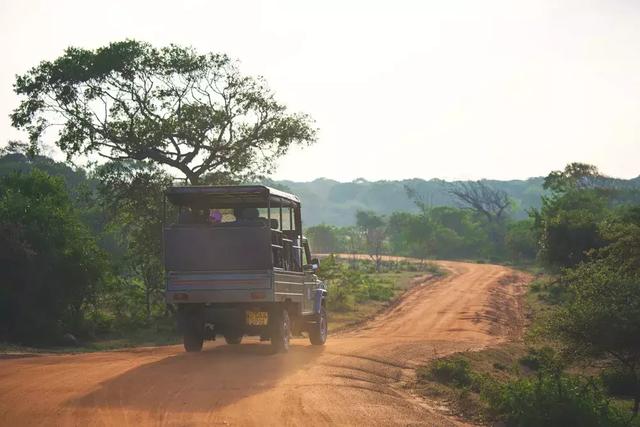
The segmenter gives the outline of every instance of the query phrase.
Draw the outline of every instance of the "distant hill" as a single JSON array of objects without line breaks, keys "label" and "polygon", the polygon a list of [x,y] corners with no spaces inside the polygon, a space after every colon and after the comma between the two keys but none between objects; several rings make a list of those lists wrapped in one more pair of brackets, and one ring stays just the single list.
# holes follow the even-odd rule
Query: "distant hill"
[{"label": "distant hill", "polygon": [[[417,206],[407,197],[405,186],[413,188],[422,196],[424,201],[433,206],[459,206],[456,201],[447,191],[447,182],[436,179],[429,180],[415,179],[396,181],[369,181],[362,179],[344,183],[324,178],[320,178],[310,182],[297,182],[285,180],[265,182],[267,184],[298,195],[302,200],[304,221],[307,226],[323,223],[339,226],[354,225],[356,210],[370,210],[387,215],[396,211],[417,212]],[[525,180],[500,181],[486,180],[492,187],[506,191],[513,199],[516,204],[512,215],[516,218],[525,218],[527,209],[540,206],[540,198],[543,193],[542,185],[543,181],[542,176]]]},{"label": "distant hill", "polygon": [[[354,225],[356,210],[370,210],[387,215],[397,211],[418,212],[417,206],[407,197],[405,186],[413,188],[422,196],[424,201],[434,206],[460,206],[457,202],[447,191],[447,182],[437,179],[428,180],[414,179],[395,181],[369,181],[362,179],[344,183],[324,178],[320,178],[310,182],[296,182],[287,180],[266,182],[266,184],[298,195],[302,201],[304,222],[306,226],[316,225],[322,223],[339,226]],[[492,187],[506,191],[514,201],[513,218],[522,219],[526,217],[528,209],[540,207],[544,177],[535,177],[524,180],[512,180],[508,181],[486,180]],[[606,179],[619,187],[640,187],[640,177],[629,180]]]},{"label": "distant hill", "polygon": [[[428,180],[414,179],[395,181],[369,181],[362,179],[344,183],[324,178],[319,178],[310,182],[298,182],[286,180],[276,181],[266,180],[265,184],[296,194],[302,199],[304,226],[310,226],[323,223],[339,226],[354,225],[356,210],[369,210],[388,215],[396,211],[417,212],[417,208],[407,196],[405,186],[409,186],[422,196],[424,201],[434,206],[460,206],[447,192],[447,182],[437,179]],[[42,156],[30,159],[21,154],[14,153],[0,156],[0,177],[16,170],[27,172],[36,167],[54,175],[63,177],[72,194],[77,192],[80,186],[86,185],[93,189],[96,183],[87,178],[86,172],[79,168],[71,168],[67,164]],[[540,198],[543,193],[542,185],[544,178],[537,177],[524,180],[499,181],[493,180],[485,181],[492,187],[506,191],[516,203],[511,215],[517,219],[526,218],[528,209],[540,207]],[[640,188],[640,177],[629,180],[606,179],[608,183],[617,187]]]}]

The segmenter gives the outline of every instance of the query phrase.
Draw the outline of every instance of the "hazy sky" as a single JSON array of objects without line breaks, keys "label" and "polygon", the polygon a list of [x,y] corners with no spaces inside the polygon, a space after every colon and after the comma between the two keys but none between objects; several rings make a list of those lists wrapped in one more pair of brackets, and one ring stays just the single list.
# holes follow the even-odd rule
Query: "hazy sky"
[{"label": "hazy sky", "polygon": [[55,59],[67,46],[98,47],[116,39],[134,38],[160,45],[171,43],[190,44],[202,51],[224,52],[240,60],[244,73],[264,75],[279,99],[291,108],[312,114],[320,131],[319,140],[313,147],[294,151],[282,160],[274,177],[307,181],[322,176],[344,181],[362,177],[370,180],[412,178],[520,178],[543,175],[573,160],[596,164],[607,174],[628,178],[640,175],[640,0],[434,1],[230,1],[160,0],[94,1],[0,0],[0,142],[25,137],[10,127],[8,116],[18,102],[12,91],[13,78],[44,59]]}]

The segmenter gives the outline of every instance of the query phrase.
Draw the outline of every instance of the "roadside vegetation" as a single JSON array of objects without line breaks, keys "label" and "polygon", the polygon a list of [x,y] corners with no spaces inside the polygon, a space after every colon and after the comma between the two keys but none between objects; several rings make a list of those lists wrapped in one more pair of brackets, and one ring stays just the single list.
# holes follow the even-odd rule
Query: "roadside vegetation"
[{"label": "roadside vegetation", "polygon": [[532,213],[538,248],[538,261],[545,271],[530,285],[527,297],[530,325],[522,342],[509,344],[475,353],[463,353],[436,360],[418,370],[417,389],[424,394],[447,403],[454,413],[482,422],[521,426],[549,425],[620,426],[639,425],[640,385],[640,276],[640,213],[637,190],[610,186],[592,166],[574,164],[561,171],[551,173],[544,182],[549,194],[543,199],[541,209]]}]

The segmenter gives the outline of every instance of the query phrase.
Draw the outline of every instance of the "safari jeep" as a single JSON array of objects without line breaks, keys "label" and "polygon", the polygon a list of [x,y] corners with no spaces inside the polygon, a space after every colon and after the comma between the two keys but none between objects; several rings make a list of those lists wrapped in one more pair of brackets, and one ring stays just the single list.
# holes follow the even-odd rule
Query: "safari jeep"
[{"label": "safari jeep", "polygon": [[307,332],[312,345],[324,345],[328,331],[325,304],[327,293],[325,285],[315,275],[320,263],[311,257],[307,241],[302,235],[301,205],[296,196],[264,186],[256,185],[234,186],[190,186],[169,188],[165,194],[167,200],[177,208],[175,222],[164,227],[164,258],[166,273],[166,301],[177,306],[178,329],[183,335],[186,352],[200,351],[204,340],[223,336],[227,344],[239,344],[244,336],[254,335],[270,341],[275,352],[286,352],[289,347],[289,339],[292,334]]}]

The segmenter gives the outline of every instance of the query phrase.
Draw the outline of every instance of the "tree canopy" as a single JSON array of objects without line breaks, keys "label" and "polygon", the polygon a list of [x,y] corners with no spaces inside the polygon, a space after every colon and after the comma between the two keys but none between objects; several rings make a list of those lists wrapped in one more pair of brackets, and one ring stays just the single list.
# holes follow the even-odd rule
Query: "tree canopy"
[{"label": "tree canopy", "polygon": [[56,144],[70,159],[80,155],[96,154],[112,160],[148,160],[176,169],[192,184],[203,182],[223,182],[253,178],[269,170],[275,159],[286,153],[291,145],[313,143],[316,132],[308,115],[288,112],[285,106],[277,101],[262,79],[242,75],[236,63],[224,54],[200,54],[191,48],[172,45],[161,48],[133,40],[126,40],[93,50],[69,47],[58,59],[43,62],[17,78],[14,88],[22,100],[11,116],[13,126],[29,132],[31,152],[36,152],[46,130],[51,127],[59,127]]},{"label": "tree canopy", "polygon": [[545,178],[543,186],[544,190],[550,190],[554,192],[565,192],[571,189],[576,189],[593,188],[598,182],[602,182],[603,175],[601,175],[596,166],[588,164],[574,162],[567,165],[563,171],[553,171]]},{"label": "tree canopy", "polygon": [[509,211],[511,204],[511,200],[505,191],[493,188],[484,181],[480,180],[479,181],[459,182],[452,184],[449,190],[450,194],[456,197],[463,205],[468,207],[485,216],[488,222],[497,222],[502,221]]}]

